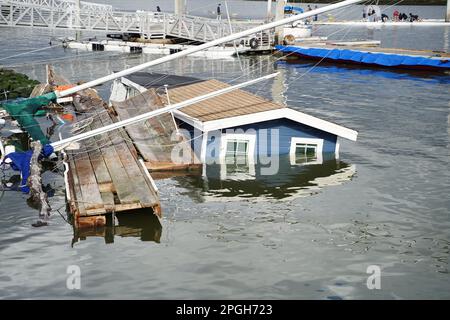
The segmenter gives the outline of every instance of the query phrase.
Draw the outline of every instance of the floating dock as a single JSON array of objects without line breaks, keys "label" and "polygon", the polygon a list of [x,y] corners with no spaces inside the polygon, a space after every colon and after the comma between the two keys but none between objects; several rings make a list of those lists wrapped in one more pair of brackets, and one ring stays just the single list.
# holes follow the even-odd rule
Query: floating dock
[{"label": "floating dock", "polygon": [[390,68],[417,70],[444,71],[450,70],[450,54],[445,52],[388,48],[377,48],[370,45],[364,46],[362,42],[354,45],[350,42],[316,42],[314,43],[304,43],[286,46],[275,46],[278,51],[289,56],[305,59],[339,63],[356,64],[364,66]]},{"label": "floating dock", "polygon": [[[108,40],[103,40],[101,41],[85,41],[83,42],[71,41],[64,44],[67,48],[76,49],[87,51],[108,51],[130,53],[159,54],[163,54],[168,55],[191,48],[193,45],[166,43],[146,43],[126,41]],[[243,54],[251,50],[249,48],[238,46],[236,48],[228,46],[229,47],[215,47],[192,54],[194,56],[216,59],[230,58],[238,54]]]},{"label": "floating dock", "polygon": [[[106,214],[135,211],[142,209],[151,209],[154,214],[161,217],[161,209],[157,187],[149,171],[167,175],[174,171],[187,172],[201,170],[201,164],[192,149],[189,141],[182,135],[177,134],[178,128],[171,113],[167,113],[139,123],[84,140],[76,150],[66,150],[64,159],[66,167],[65,175],[66,191],[68,206],[73,218],[75,229],[97,229],[106,225]],[[109,107],[93,89],[87,89],[73,97],[72,106],[77,115],[76,123],[73,134],[90,131],[131,117],[164,107],[163,103],[154,89],[120,98],[121,90],[115,91],[115,97],[121,101],[113,101]],[[172,153],[175,146],[181,147],[185,153],[181,163],[173,160]],[[64,79],[57,77],[50,68],[48,72],[51,86],[56,83],[67,83]],[[39,85],[35,90],[41,92],[50,85]]]},{"label": "floating dock", "polygon": [[[104,134],[85,140],[79,149],[66,151],[66,192],[69,208],[74,217],[75,227],[79,228],[104,226],[106,222],[105,214],[146,208],[151,208],[155,214],[161,215],[161,210],[157,187],[154,183],[143,162],[138,159],[138,153],[125,131],[117,130],[109,133]],[[96,129],[115,122],[114,116],[103,101],[97,96],[94,90],[88,90],[90,95],[81,94],[81,102],[74,103],[75,109],[80,112],[86,111],[79,107],[89,105],[89,117],[84,117],[84,131]]]},{"label": "floating dock", "polygon": [[419,26],[424,27],[433,27],[450,26],[450,22],[446,22],[445,20],[437,19],[427,19],[429,20],[416,21],[412,22],[404,21],[388,21],[384,22],[380,21],[375,22],[363,21],[322,21],[312,22],[313,25],[322,25],[353,26],[357,26],[376,27],[374,28],[386,26],[405,27]]}]

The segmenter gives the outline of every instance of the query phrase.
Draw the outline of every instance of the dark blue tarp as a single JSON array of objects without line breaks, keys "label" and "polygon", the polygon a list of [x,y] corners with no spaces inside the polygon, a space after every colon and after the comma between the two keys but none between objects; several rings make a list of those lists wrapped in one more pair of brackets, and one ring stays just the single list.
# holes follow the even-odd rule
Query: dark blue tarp
[{"label": "dark blue tarp", "polygon": [[285,46],[277,45],[276,49],[285,53],[296,53],[304,56],[321,59],[326,59],[338,61],[347,61],[364,64],[377,65],[385,67],[425,67],[445,70],[450,69],[450,59],[440,59],[406,55],[359,51],[357,50],[330,48],[308,48],[296,46]]}]

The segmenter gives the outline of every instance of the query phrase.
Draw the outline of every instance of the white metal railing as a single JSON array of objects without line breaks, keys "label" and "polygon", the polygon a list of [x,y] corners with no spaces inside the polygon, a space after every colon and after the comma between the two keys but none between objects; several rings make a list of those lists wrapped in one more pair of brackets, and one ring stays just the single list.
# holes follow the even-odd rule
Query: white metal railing
[{"label": "white metal railing", "polygon": [[[161,37],[172,36],[195,41],[208,42],[230,34],[230,28],[227,20],[222,20],[186,15],[179,16],[174,14],[143,11],[129,12],[113,10],[112,6],[81,1],[79,10],[76,6],[75,0],[0,0],[0,26],[48,28],[55,29],[65,29],[112,32],[136,32],[150,38],[154,35]],[[262,23],[262,21],[253,22],[241,21],[232,21],[232,28],[235,33],[249,29]],[[268,37],[270,43],[272,36],[269,31],[269,36],[261,34],[259,44],[265,45]]]}]

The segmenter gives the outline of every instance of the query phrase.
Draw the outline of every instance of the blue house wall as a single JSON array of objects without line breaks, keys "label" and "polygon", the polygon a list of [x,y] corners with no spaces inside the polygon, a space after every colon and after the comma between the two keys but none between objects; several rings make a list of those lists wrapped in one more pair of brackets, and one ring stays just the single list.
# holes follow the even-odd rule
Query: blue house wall
[{"label": "blue house wall", "polygon": [[[262,153],[270,156],[272,154],[289,154],[291,145],[291,138],[295,137],[304,138],[310,138],[323,139],[323,153],[334,153],[337,141],[337,136],[333,134],[284,118],[278,119],[229,128],[220,130],[224,133],[227,133],[227,130],[236,130],[236,133],[248,133],[249,130],[253,130],[256,134],[256,145],[255,152],[257,155]],[[197,137],[197,138],[191,141],[191,145],[200,159],[201,152],[202,138],[198,136],[202,133],[190,125],[179,120],[179,127],[188,131],[191,138]],[[208,139],[207,143],[210,148],[214,143],[217,151],[220,145],[220,139],[217,139],[218,133],[210,132],[208,135]],[[271,150],[272,146],[271,139],[276,139],[276,134],[274,130],[278,130],[279,142],[273,146],[278,150]],[[216,158],[220,155],[212,153],[211,156]],[[260,146],[265,146],[266,150],[260,150]]]},{"label": "blue house wall", "polygon": [[[279,139],[278,154],[289,154],[291,143],[291,137],[324,139],[323,149],[323,153],[334,153],[337,140],[337,136],[321,130],[284,118],[281,119],[278,119],[231,128],[232,129],[241,129],[245,132],[246,130],[253,129],[257,132],[256,149],[257,155],[262,151],[257,148],[262,145],[266,145],[268,154],[272,154],[271,145],[271,137],[276,137],[272,130],[278,130]],[[265,132],[261,130],[268,130],[266,135],[264,134],[261,135],[258,133]],[[276,149],[274,153],[278,153]],[[267,136],[268,139],[263,138]]]}]

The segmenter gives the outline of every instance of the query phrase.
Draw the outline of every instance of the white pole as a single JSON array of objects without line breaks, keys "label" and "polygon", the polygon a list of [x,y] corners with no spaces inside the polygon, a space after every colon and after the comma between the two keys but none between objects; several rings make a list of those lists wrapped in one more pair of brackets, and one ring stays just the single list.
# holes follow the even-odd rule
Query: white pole
[{"label": "white pole", "polygon": [[76,35],[76,39],[78,42],[81,38],[81,29],[80,31],[81,25],[81,17],[80,13],[81,9],[80,0],[75,0],[75,19]]},{"label": "white pole", "polygon": [[181,15],[185,14],[185,0],[174,0],[175,2],[174,7],[174,11],[175,15],[181,16]]},{"label": "white pole", "polygon": [[[283,19],[284,17],[284,8],[287,4],[287,0],[277,0],[276,6],[275,21],[279,21]],[[284,27],[282,25],[275,28],[275,39],[277,44],[281,44],[282,43],[283,31]]]},{"label": "white pole", "polygon": [[270,29],[287,24],[319,14],[361,2],[366,1],[367,0],[346,0],[341,2],[322,7],[317,9],[276,21],[258,26],[253,28],[224,37],[196,46],[190,48],[152,61],[103,77],[60,92],[56,92],[57,97],[62,97],[71,95],[81,90],[87,89],[104,83],[142,70],[154,66],[186,56],[190,54],[204,50],[218,45],[236,40],[265,30]]},{"label": "white pole", "polygon": [[267,7],[267,21],[270,21],[272,16],[272,0],[268,0]]},{"label": "white pole", "polygon": [[[225,1],[225,5],[227,17],[228,22],[229,26],[230,34],[234,33],[233,32],[232,23],[231,25],[231,20],[227,3],[227,1]],[[236,43],[237,42],[233,41],[233,46],[235,50],[237,56],[239,60],[239,63],[241,63],[239,55],[239,52],[237,48]]]},{"label": "white pole", "polygon": [[446,22],[450,22],[450,0],[447,0],[446,14],[446,18],[445,20]]},{"label": "white pole", "polygon": [[58,141],[51,143],[55,151],[58,151],[67,147],[72,143],[76,142],[120,128],[124,126],[131,125],[165,113],[179,109],[205,100],[230,92],[240,88],[254,84],[264,80],[270,79],[276,77],[279,73],[275,73],[239,84],[222,89],[200,96],[172,105],[169,105],[163,108],[145,113],[137,116],[114,123],[77,135]]}]

